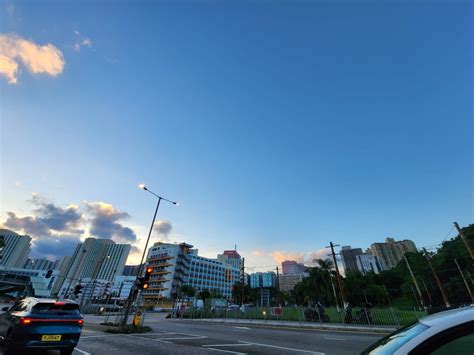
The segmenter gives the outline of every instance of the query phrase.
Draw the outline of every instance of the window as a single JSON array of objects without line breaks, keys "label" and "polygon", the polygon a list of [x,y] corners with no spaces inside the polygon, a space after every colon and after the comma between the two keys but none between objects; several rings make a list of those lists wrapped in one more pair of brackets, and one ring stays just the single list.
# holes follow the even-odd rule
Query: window
[{"label": "window", "polygon": [[413,351],[409,354],[417,355],[426,354],[440,355],[447,354],[452,355],[456,354],[457,355],[472,354],[474,347],[474,321],[469,321],[471,322],[464,323],[448,329],[433,336],[421,344]]},{"label": "window", "polygon": [[416,336],[420,334],[424,331],[430,327],[423,324],[417,322],[402,328],[386,337],[382,339],[376,343],[364,352],[364,354],[377,355],[393,354],[394,352]]},{"label": "window", "polygon": [[79,314],[79,307],[77,304],[49,303],[37,303],[32,309],[32,313],[47,314],[53,314],[57,315],[70,314]]},{"label": "window", "polygon": [[11,313],[18,312],[22,312],[26,310],[28,305],[28,303],[23,301],[19,301],[21,302],[18,302],[11,307],[9,311]]},{"label": "window", "polygon": [[435,355],[450,355],[454,354],[461,355],[471,355],[473,351],[474,347],[474,329],[473,333],[463,336],[443,345],[430,354]]}]

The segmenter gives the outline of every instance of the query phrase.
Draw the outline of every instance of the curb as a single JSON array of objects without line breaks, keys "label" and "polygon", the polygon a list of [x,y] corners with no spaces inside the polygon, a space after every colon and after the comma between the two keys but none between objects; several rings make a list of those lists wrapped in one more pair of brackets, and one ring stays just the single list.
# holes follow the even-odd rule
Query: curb
[{"label": "curb", "polygon": [[[333,330],[337,331],[360,332],[367,332],[381,334],[388,334],[398,329],[394,327],[387,328],[360,326],[350,326],[328,325],[323,325],[318,323],[314,324],[308,323],[309,324],[304,324],[293,322],[284,323],[276,321],[271,321],[263,322],[254,320],[254,321],[227,319],[193,319],[185,318],[184,321],[214,323],[248,325],[257,326],[290,328],[312,330]],[[176,321],[182,321],[181,319]]]}]

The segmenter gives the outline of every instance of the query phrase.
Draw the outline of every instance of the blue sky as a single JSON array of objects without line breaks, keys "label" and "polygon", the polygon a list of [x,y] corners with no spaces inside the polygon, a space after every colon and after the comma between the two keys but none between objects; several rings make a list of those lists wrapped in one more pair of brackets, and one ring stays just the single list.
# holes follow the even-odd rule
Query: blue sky
[{"label": "blue sky", "polygon": [[[131,240],[140,249],[152,216],[155,200],[135,186],[144,181],[151,189],[181,203],[180,208],[164,204],[158,215],[169,226],[152,240],[188,241],[209,257],[236,245],[252,266],[274,265],[284,257],[311,260],[313,255],[322,256],[329,241],[364,248],[389,236],[412,239],[420,247],[440,243],[457,220],[462,226],[473,222],[472,3],[440,1],[339,1],[238,2],[70,1],[2,1],[0,30],[13,52],[3,42],[0,49],[19,64],[13,84],[5,72],[0,77],[1,103],[1,221],[6,225],[38,231],[35,226],[47,227],[54,212],[73,218],[66,229],[49,229],[48,240],[58,247],[63,236],[72,243],[91,234],[93,222],[107,217],[111,235],[105,231],[99,236],[120,239],[129,227],[137,237]],[[39,69],[32,64],[18,51],[23,40],[38,49]],[[48,66],[49,60],[60,61],[57,66]],[[137,260],[137,249],[129,261]],[[10,211],[16,219],[8,221]]]}]

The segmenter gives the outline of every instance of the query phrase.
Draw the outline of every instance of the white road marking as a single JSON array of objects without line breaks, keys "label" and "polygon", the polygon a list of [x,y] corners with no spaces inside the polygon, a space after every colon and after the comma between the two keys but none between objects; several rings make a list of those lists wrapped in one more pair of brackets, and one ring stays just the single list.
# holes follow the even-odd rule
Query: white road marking
[{"label": "white road marking", "polygon": [[82,354],[87,355],[91,355],[91,353],[87,352],[77,348],[77,347],[73,350],[80,352]]},{"label": "white road marking", "polygon": [[346,341],[346,339],[339,338],[329,337],[323,337],[326,339],[331,340],[335,340]]},{"label": "white road marking", "polygon": [[117,336],[121,336],[124,334],[103,334],[101,335],[97,335],[85,336],[81,336],[80,339],[86,339],[95,338],[112,337]]},{"label": "white road marking", "polygon": [[251,328],[240,326],[236,326],[233,328],[237,329],[248,330],[252,329]]},{"label": "white road marking", "polygon": [[315,355],[325,355],[325,353],[317,352],[306,350],[279,346],[267,344],[250,342],[240,341],[239,342],[241,343],[258,346],[274,348],[278,349],[294,351],[299,352],[309,353]]},{"label": "white road marking", "polygon": [[249,344],[235,343],[231,343],[233,344],[213,344],[201,345],[204,347],[223,347],[240,346],[249,346]]},{"label": "white road marking", "polygon": [[206,349],[215,351],[228,353],[238,355],[247,355],[247,353],[236,352],[228,350],[220,349],[218,349],[209,347],[207,348]]},{"label": "white road marking", "polygon": [[189,336],[185,337],[170,337],[160,338],[160,340],[188,340],[203,339],[208,337],[206,336]]}]

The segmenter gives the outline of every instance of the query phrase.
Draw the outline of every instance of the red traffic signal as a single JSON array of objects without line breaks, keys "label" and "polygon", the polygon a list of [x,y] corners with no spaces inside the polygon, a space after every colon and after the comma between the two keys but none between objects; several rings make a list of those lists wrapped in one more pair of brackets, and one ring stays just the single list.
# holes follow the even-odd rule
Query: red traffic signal
[{"label": "red traffic signal", "polygon": [[147,267],[146,271],[144,276],[143,283],[147,283],[149,281],[152,271],[153,273],[153,268],[151,267]]}]

